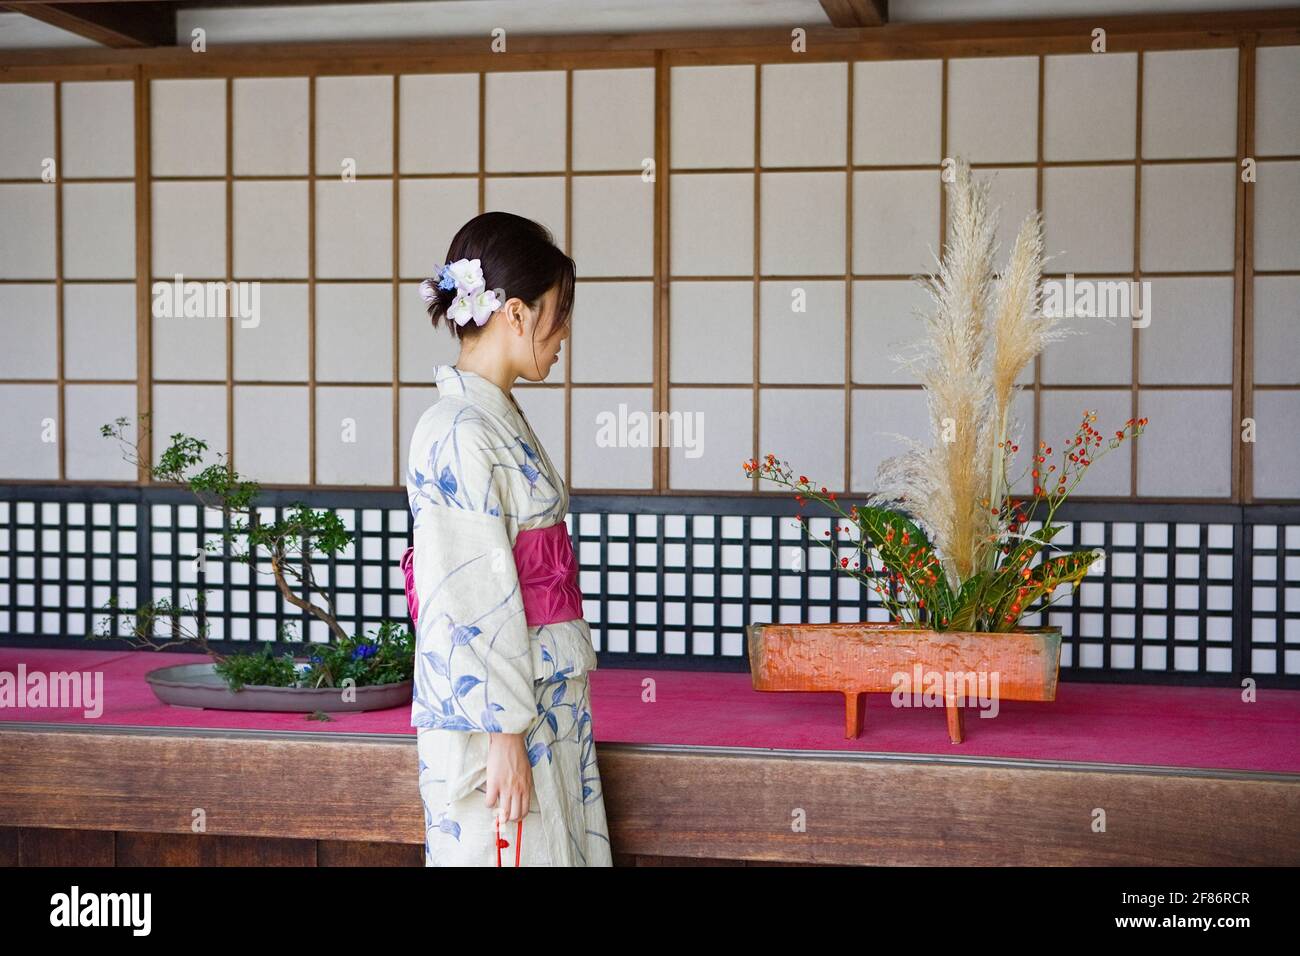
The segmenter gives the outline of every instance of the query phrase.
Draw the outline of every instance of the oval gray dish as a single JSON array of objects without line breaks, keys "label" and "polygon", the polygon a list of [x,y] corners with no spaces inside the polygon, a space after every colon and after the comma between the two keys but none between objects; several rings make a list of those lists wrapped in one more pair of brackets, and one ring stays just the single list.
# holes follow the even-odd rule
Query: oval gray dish
[{"label": "oval gray dish", "polygon": [[163,667],[147,673],[145,678],[158,698],[166,704],[195,708],[248,711],[293,712],[352,712],[387,709],[411,704],[413,689],[413,680],[380,685],[363,685],[353,689],[354,700],[344,700],[342,688],[296,688],[246,684],[238,693],[230,690],[224,678],[216,674],[211,663]]}]

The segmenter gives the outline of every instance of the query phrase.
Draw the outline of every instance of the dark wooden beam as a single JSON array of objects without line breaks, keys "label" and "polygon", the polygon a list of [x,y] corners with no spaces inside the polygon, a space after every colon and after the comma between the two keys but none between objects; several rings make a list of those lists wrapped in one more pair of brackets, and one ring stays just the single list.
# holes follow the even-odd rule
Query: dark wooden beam
[{"label": "dark wooden beam", "polygon": [[851,27],[875,27],[882,26],[888,22],[888,0],[820,0],[821,5],[829,20],[833,26],[842,28]]},{"label": "dark wooden beam", "polygon": [[138,48],[174,45],[176,41],[175,10],[171,4],[158,2],[45,3],[9,2],[0,6],[109,47],[118,48]]}]

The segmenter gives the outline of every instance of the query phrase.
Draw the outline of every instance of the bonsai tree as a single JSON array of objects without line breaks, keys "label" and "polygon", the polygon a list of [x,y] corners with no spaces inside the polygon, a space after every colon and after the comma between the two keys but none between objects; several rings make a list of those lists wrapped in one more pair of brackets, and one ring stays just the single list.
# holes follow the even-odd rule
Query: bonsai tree
[{"label": "bonsai tree", "polygon": [[[1005,269],[997,276],[993,269],[997,215],[988,208],[989,183],[973,180],[968,164],[960,160],[948,192],[951,227],[938,274],[921,278],[934,307],[924,318],[927,334],[906,362],[916,370],[927,395],[932,444],[908,440],[909,450],[880,464],[875,492],[864,505],[844,511],[833,494],[771,454],[742,463],[746,473],[793,488],[799,505],[815,499],[848,522],[817,540],[835,552],[836,566],[877,592],[894,621],[923,625],[936,630],[1009,631],[1027,614],[1036,613],[1074,589],[1103,553],[1097,550],[1052,552],[1051,543],[1064,527],[1053,523],[1056,512],[1096,460],[1142,432],[1147,418],[1131,419],[1106,434],[1095,427],[1096,412],[1085,411],[1078,429],[1056,451],[1043,441],[1018,476],[1007,474],[1019,449],[1011,411],[1020,373],[1049,342],[1066,334],[1041,308],[1042,222],[1035,210],[1022,223]],[[1014,499],[1008,490],[1027,476],[1033,491],[1028,503]],[[841,532],[856,541],[860,562],[841,556]],[[1029,531],[1041,508],[1045,511],[1040,528]]]},{"label": "bonsai tree", "polygon": [[[138,446],[127,438],[128,419],[121,417],[101,427],[102,436],[117,440],[127,461],[144,468],[152,481],[186,485],[204,507],[220,509],[226,517],[219,540],[205,540],[204,553],[215,551],[225,540],[233,560],[248,564],[258,573],[269,573],[284,601],[326,624],[333,640],[316,646],[302,672],[290,652],[276,658],[266,646],[261,653],[222,655],[210,647],[202,588],[198,607],[181,608],[164,598],[144,604],[125,613],[114,595],[104,609],[110,612],[96,638],[125,637],[133,646],[160,650],[179,644],[191,644],[214,657],[216,670],[234,691],[246,684],[335,688],[350,679],[354,686],[399,682],[413,677],[414,637],[404,625],[385,620],[375,632],[350,636],[340,623],[332,593],[318,582],[313,572],[313,556],[327,557],[346,551],[354,538],[335,512],[293,504],[279,521],[262,521],[257,504],[261,486],[240,476],[219,452],[217,462],[204,465],[207,443],[182,433],[175,433],[155,466],[140,450],[148,447],[149,428],[142,428]],[[281,627],[281,640],[295,640],[286,627]],[[269,572],[258,563],[259,555],[269,560]],[[172,637],[158,640],[160,627]]]}]

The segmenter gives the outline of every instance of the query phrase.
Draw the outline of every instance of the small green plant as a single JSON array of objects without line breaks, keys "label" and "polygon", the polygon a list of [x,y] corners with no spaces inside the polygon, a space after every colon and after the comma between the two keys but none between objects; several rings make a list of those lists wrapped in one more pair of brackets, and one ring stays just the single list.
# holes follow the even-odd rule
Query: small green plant
[{"label": "small green plant", "polygon": [[[176,432],[155,466],[141,452],[150,437],[144,426],[136,444],[127,437],[130,421],[123,417],[101,427],[101,435],[118,441],[127,460],[144,469],[153,481],[186,485],[204,507],[221,509],[227,517],[226,530],[202,543],[204,553],[218,553],[225,542],[232,560],[247,564],[258,573],[267,573],[258,563],[259,556],[269,557],[270,573],[283,600],[325,623],[333,640],[313,645],[309,661],[297,664],[292,653],[273,655],[267,646],[261,652],[222,655],[210,647],[203,589],[195,606],[178,606],[165,597],[126,611],[113,595],[103,609],[109,613],[94,638],[126,638],[133,646],[159,650],[178,644],[191,644],[213,657],[216,671],[233,691],[249,685],[288,687],[341,687],[349,680],[356,686],[392,683],[412,678],[414,667],[414,637],[407,627],[389,620],[365,635],[349,635],[340,624],[332,594],[314,578],[313,563],[345,552],[354,538],[336,513],[294,503],[280,520],[262,521],[257,507],[260,485],[237,474],[218,452],[218,463],[202,465],[208,445],[200,439]],[[282,640],[295,639],[286,626],[279,633]]]}]

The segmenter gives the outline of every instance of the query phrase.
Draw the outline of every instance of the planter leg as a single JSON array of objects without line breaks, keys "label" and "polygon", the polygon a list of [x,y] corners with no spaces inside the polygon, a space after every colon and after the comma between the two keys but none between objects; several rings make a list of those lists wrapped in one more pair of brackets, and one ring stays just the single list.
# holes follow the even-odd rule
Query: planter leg
[{"label": "planter leg", "polygon": [[948,730],[951,744],[961,744],[964,739],[964,716],[963,709],[955,698],[947,698],[945,702]]},{"label": "planter leg", "polygon": [[865,708],[865,694],[844,691],[846,710],[846,739],[854,739],[859,737],[863,718],[863,712]]}]

